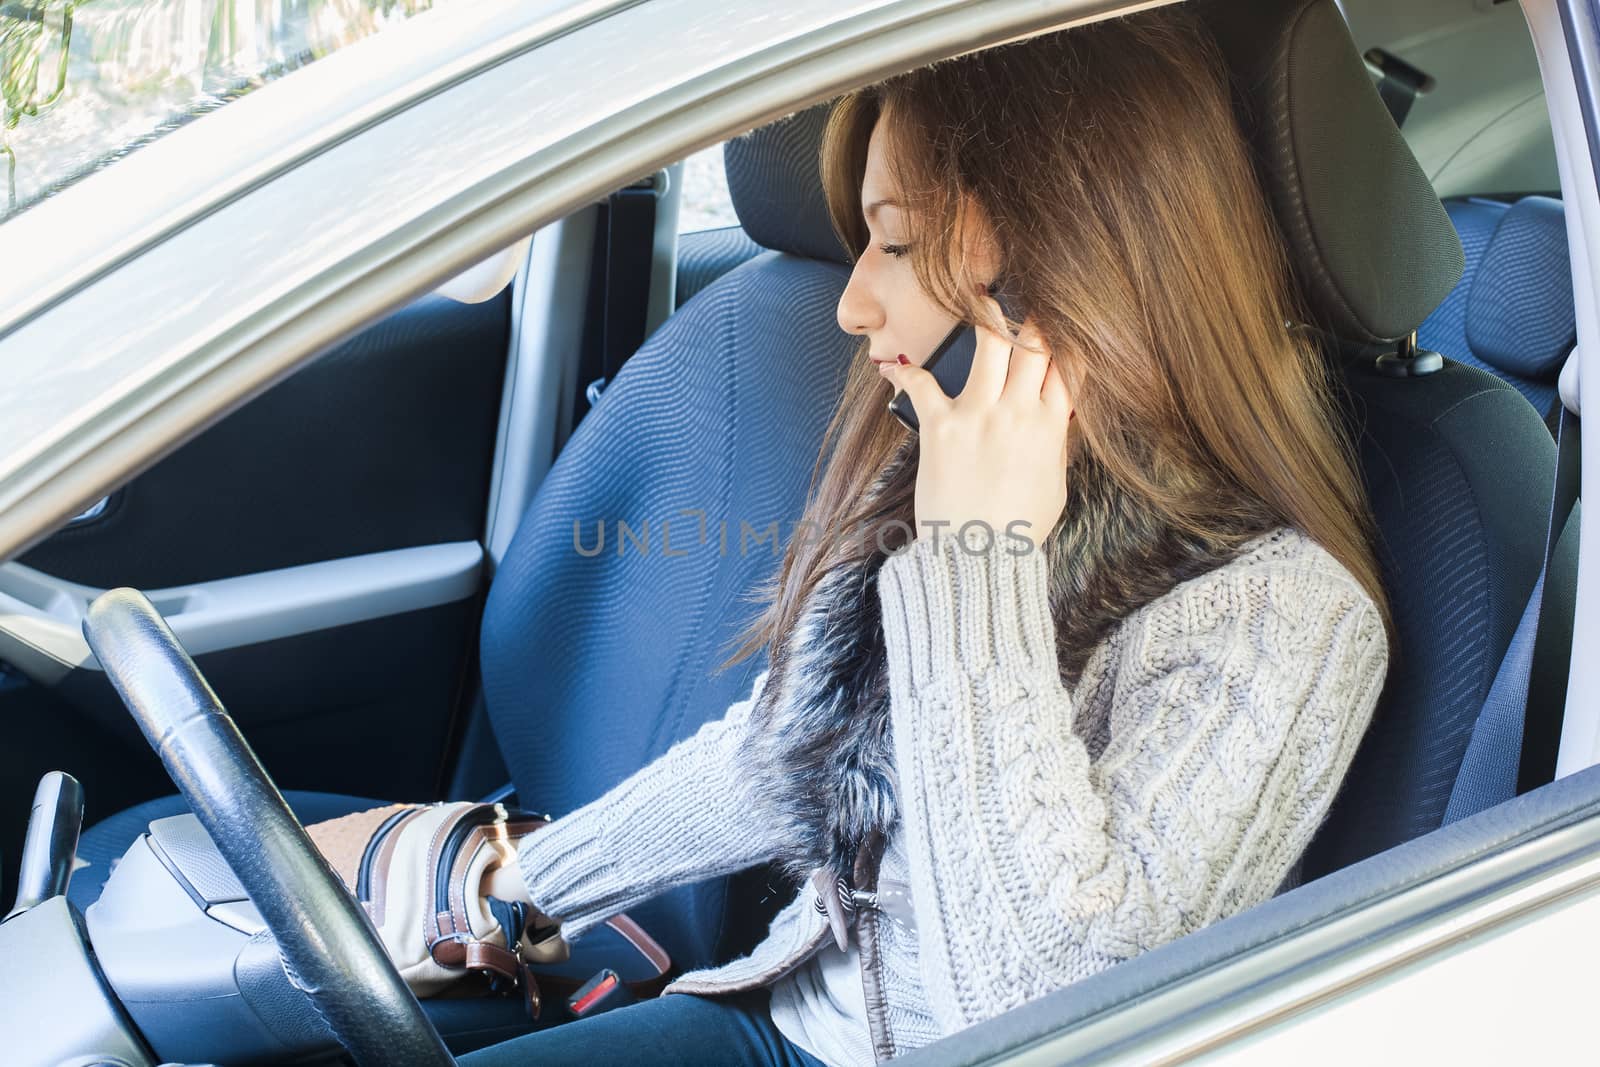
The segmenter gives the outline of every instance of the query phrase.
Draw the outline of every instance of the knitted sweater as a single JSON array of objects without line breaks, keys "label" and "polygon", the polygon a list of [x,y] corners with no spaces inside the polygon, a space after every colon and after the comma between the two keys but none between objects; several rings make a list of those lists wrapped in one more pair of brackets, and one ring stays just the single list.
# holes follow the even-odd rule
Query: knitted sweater
[{"label": "knitted sweater", "polygon": [[[879,576],[901,818],[880,874],[910,883],[916,931],[881,922],[881,955],[889,1032],[897,1053],[920,1046],[1263,901],[1283,887],[1327,811],[1371,716],[1387,669],[1387,641],[1377,609],[1348,571],[1303,533],[1284,527],[1254,540],[1234,561],[1182,584],[1124,618],[1093,651],[1075,687],[1060,681],[1044,553],[971,552],[953,536],[923,537],[883,563]],[[768,673],[761,673],[748,696],[597,799],[522,840],[518,861],[536,907],[560,921],[569,944],[605,918],[673,886],[740,870],[770,858],[754,781],[736,772],[739,741]],[[808,884],[775,916],[766,938],[747,956],[679,976],[666,992],[721,993],[767,985],[805,963],[831,935]]]}]

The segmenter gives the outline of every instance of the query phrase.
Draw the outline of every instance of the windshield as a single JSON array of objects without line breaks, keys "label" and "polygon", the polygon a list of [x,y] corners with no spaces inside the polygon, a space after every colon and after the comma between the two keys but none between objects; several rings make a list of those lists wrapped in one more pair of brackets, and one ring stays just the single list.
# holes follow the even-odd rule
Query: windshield
[{"label": "windshield", "polygon": [[447,0],[0,0],[0,182],[4,182],[0,221],[171,130],[345,46]]}]

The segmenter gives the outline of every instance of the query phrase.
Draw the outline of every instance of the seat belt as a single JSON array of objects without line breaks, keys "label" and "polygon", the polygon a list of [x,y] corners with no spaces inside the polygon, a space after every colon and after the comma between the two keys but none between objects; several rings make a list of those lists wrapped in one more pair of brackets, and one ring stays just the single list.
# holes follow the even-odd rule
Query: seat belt
[{"label": "seat belt", "polygon": [[[1525,718],[1517,788],[1518,795],[1554,780],[1563,724],[1573,638],[1575,603],[1568,601],[1562,610],[1540,610],[1533,650],[1528,691],[1528,708],[1546,710],[1549,714]],[[1544,579],[1576,586],[1577,523],[1581,520],[1580,488],[1581,478],[1581,419],[1563,405],[1557,425],[1557,466]],[[1563,542],[1570,525],[1572,541]]]},{"label": "seat belt", "polygon": [[[1579,418],[1563,405],[1557,429],[1557,458],[1543,564],[1518,625],[1478,717],[1443,816],[1444,825],[1493,806],[1553,779],[1565,698],[1573,621],[1567,610],[1545,610],[1544,592],[1564,531],[1577,506],[1581,455]],[[1544,717],[1527,718],[1530,706],[1548,712]],[[1558,580],[1566,580],[1565,567],[1557,568]]]},{"label": "seat belt", "polygon": [[622,363],[643,344],[650,298],[651,271],[654,253],[657,194],[654,175],[610,194],[604,214],[605,239],[603,245],[603,300],[598,368],[594,367],[592,358],[585,373],[601,372],[586,385],[584,395],[591,409]]}]

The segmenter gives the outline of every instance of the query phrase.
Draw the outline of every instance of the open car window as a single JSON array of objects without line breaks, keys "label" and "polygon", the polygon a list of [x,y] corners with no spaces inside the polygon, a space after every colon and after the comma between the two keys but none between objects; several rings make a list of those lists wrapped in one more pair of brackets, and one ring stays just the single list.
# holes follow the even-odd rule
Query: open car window
[{"label": "open car window", "polygon": [[678,220],[678,233],[685,234],[736,226],[739,222],[731,201],[723,159],[723,145],[718,144],[685,157],[682,168],[683,187]]}]

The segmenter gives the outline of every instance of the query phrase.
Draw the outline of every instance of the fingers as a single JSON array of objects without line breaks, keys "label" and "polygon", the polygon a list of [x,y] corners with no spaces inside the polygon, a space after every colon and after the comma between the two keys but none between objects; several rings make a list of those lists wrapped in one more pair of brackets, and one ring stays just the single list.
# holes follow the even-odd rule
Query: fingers
[{"label": "fingers", "polygon": [[1070,390],[1059,367],[1054,360],[1049,360],[1042,384],[1040,394],[1042,401],[1051,412],[1064,420],[1070,416],[1074,406]]},{"label": "fingers", "polygon": [[[976,325],[976,343],[972,366],[960,395],[985,404],[993,403],[1002,393],[1007,379],[1013,340],[998,334],[984,326]],[[978,300],[993,313],[999,313],[999,304],[985,292],[980,291]]]},{"label": "fingers", "polygon": [[931,418],[936,420],[950,407],[951,402],[932,373],[915,364],[895,364],[890,367],[888,373],[891,382],[909,396],[919,424],[925,426]]},{"label": "fingers", "polygon": [[[1015,339],[1001,336],[981,325],[977,327],[977,341],[972,368],[960,396],[982,403],[994,403],[1003,399],[1017,404],[1038,403],[1046,373],[1052,363],[1049,350],[1032,318],[1025,318]],[[997,301],[986,293],[981,293],[979,300],[998,316],[1001,310]]]},{"label": "fingers", "polygon": [[[1021,406],[1045,404],[1065,422],[1071,411],[1071,393],[1034,319],[1025,318],[1015,339],[1004,337],[982,325],[976,327],[977,342],[973,362],[965,384],[957,399],[948,398],[931,373],[917,365],[893,365],[888,372],[889,381],[908,395],[917,412],[919,422],[936,419],[958,402],[991,405],[1002,402]],[[985,292],[979,298],[998,314],[999,304]]]},{"label": "fingers", "polygon": [[1020,403],[1039,403],[1046,372],[1054,367],[1046,346],[1033,320],[1029,318],[1024,320],[1009,357],[1009,369],[1004,394]]}]

